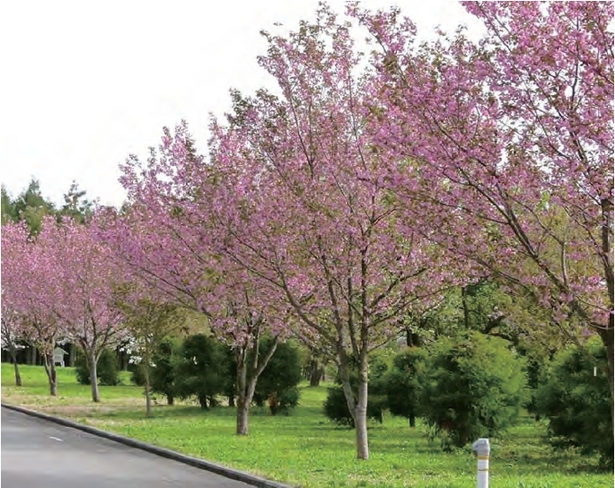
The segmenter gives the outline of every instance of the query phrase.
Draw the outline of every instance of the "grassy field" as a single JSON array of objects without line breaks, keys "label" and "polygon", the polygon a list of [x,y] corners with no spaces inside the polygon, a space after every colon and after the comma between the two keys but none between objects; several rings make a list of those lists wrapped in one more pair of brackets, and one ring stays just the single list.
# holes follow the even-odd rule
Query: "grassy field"
[{"label": "grassy field", "polygon": [[[328,422],[322,413],[322,403],[326,394],[326,387],[311,388],[303,385],[300,406],[289,416],[270,416],[267,410],[256,408],[251,411],[250,436],[240,438],[234,434],[235,410],[222,407],[205,411],[188,403],[170,407],[162,405],[155,406],[153,418],[145,419],[142,389],[134,386],[101,387],[102,402],[96,406],[89,401],[89,387],[77,385],[72,368],[59,368],[58,398],[48,397],[45,374],[42,367],[21,367],[24,387],[15,388],[12,365],[2,364],[2,401],[35,409],[122,434],[294,485],[306,487],[392,487],[450,488],[475,486],[476,461],[469,449],[446,454],[441,451],[437,442],[429,442],[425,437],[425,428],[419,424],[416,429],[409,429],[405,418],[385,417],[383,424],[372,423],[369,430],[371,457],[367,462],[354,459],[354,432]],[[601,473],[596,469],[597,459],[584,457],[574,451],[554,452],[544,443],[545,424],[526,417],[504,437],[492,440],[490,483],[495,488],[596,488],[613,486],[613,473]]]}]

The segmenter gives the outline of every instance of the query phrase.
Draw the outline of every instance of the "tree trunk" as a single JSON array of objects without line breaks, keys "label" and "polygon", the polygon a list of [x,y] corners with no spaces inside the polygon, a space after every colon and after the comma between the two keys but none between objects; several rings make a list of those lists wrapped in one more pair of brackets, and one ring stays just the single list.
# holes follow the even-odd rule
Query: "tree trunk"
[{"label": "tree trunk", "polygon": [[356,402],[349,382],[342,380],[342,386],[346,399],[349,411],[351,413],[354,423],[356,438],[356,450],[357,458],[363,460],[368,460],[369,454],[367,428],[367,381],[361,381],[359,385],[358,398]]},{"label": "tree trunk", "polygon": [[77,351],[77,347],[75,343],[71,343],[70,347],[69,358],[69,367],[74,367],[76,358]]},{"label": "tree trunk", "polygon": [[149,364],[145,363],[144,366],[145,386],[146,408],[146,416],[148,418],[152,416],[150,385],[150,379],[149,368],[150,370]]},{"label": "tree trunk", "polygon": [[350,383],[350,374],[348,360],[343,352],[340,358],[339,372],[349,412],[350,412],[354,422],[356,439],[356,450],[357,458],[363,460],[369,459],[369,453],[367,427],[368,376],[368,366],[367,353],[363,352],[359,367],[359,376],[358,395],[356,401]]},{"label": "tree trunk", "polygon": [[461,288],[461,299],[463,308],[464,322],[464,326],[466,330],[470,330],[470,314],[467,302],[467,290],[465,286]]},{"label": "tree trunk", "polygon": [[350,379],[348,368],[346,362],[342,362],[339,366],[338,372],[340,376],[341,383],[344,394],[349,412],[351,415],[354,425],[356,425],[356,403],[354,395],[352,388],[350,384]]},{"label": "tree trunk", "polygon": [[236,421],[236,435],[248,435],[248,424],[249,404],[247,401],[247,383],[247,366],[245,358],[245,354],[237,354],[237,396]]},{"label": "tree trunk", "polygon": [[15,347],[11,346],[9,350],[12,361],[14,366],[15,380],[15,384],[18,388],[22,386],[22,382],[17,361],[17,351]]},{"label": "tree trunk", "polygon": [[245,404],[246,377],[246,371],[247,367],[245,359],[245,354],[237,353],[237,396],[236,423],[236,435],[247,435],[248,431],[248,410],[249,406]]},{"label": "tree trunk", "polygon": [[166,395],[167,399],[167,403],[169,406],[173,406],[174,404],[174,396],[172,394],[168,394]]},{"label": "tree trunk", "polygon": [[[249,369],[248,366],[248,347],[236,348],[237,376],[237,418],[236,433],[239,435],[248,435],[248,420],[249,408],[253,398],[258,378],[271,359],[277,348],[278,342],[277,336],[275,340],[265,355],[259,359],[259,340],[255,340],[252,346],[254,354],[253,361]],[[248,371],[250,368],[250,377],[248,379]]]},{"label": "tree trunk", "polygon": [[356,406],[355,422],[356,438],[356,448],[357,458],[363,460],[369,459],[368,435],[367,430],[367,411],[368,393],[367,370],[364,374],[360,374],[358,389],[358,398]]},{"label": "tree trunk", "polygon": [[247,435],[249,430],[249,408],[253,398],[257,382],[258,377],[254,371],[251,378],[247,379],[247,366],[244,362],[241,367],[238,361],[238,373],[237,382],[238,386],[237,411],[237,420],[236,433],[239,435]]},{"label": "tree trunk", "polygon": [[236,435],[247,435],[249,428],[249,404],[244,396],[240,395],[237,402],[236,417]]},{"label": "tree trunk", "polygon": [[611,427],[615,429],[614,410],[615,399],[614,388],[614,334],[613,313],[610,314],[608,329],[599,329],[598,331],[602,341],[606,349],[607,361],[607,365],[608,369],[607,374],[610,390],[610,399]]},{"label": "tree trunk", "polygon": [[310,376],[310,386],[313,387],[317,387],[319,386],[322,375],[322,369],[318,366],[320,365],[316,364],[315,367],[312,368]]},{"label": "tree trunk", "polygon": [[50,396],[57,396],[57,378],[56,373],[55,364],[53,360],[53,353],[49,354],[42,354],[44,368],[47,374],[50,391]]},{"label": "tree trunk", "polygon": [[89,369],[90,375],[91,387],[92,401],[96,403],[100,402],[100,398],[99,389],[97,378],[97,361],[96,354],[94,353],[88,355]]}]

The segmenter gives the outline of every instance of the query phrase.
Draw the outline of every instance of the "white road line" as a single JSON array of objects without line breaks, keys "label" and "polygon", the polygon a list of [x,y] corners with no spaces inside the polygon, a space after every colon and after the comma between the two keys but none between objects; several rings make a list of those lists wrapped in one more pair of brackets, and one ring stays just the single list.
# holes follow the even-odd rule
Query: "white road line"
[{"label": "white road line", "polygon": [[61,442],[63,442],[63,440],[59,438],[52,436],[47,436],[51,439]]}]

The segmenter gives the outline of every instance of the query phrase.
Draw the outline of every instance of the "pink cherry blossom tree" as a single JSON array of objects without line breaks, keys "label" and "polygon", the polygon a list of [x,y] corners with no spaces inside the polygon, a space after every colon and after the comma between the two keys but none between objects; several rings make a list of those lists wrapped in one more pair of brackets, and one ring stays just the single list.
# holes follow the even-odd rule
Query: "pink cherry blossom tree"
[{"label": "pink cherry blossom tree", "polygon": [[0,332],[2,348],[8,350],[10,356],[14,366],[15,382],[15,386],[22,386],[22,381],[17,360],[17,352],[20,347],[19,343],[28,340],[25,334],[24,319],[13,307],[10,303],[10,295],[3,290],[2,297],[2,306]]},{"label": "pink cherry blossom tree", "polygon": [[[65,334],[54,308],[56,295],[55,283],[50,277],[57,275],[58,271],[48,240],[49,234],[43,229],[39,234],[31,237],[26,226],[21,223],[8,223],[2,227],[2,269],[3,331],[6,319],[12,321],[14,317],[18,317],[21,332],[40,353],[47,376],[51,395],[57,395],[57,378],[53,356],[53,351],[57,342]],[[5,324],[13,328],[13,322]],[[45,224],[50,217],[44,220]]]},{"label": "pink cherry blossom tree", "polygon": [[123,270],[113,258],[110,248],[98,240],[91,225],[78,223],[66,217],[60,224],[46,221],[41,235],[45,237],[44,243],[52,253],[56,263],[54,275],[49,278],[55,283],[53,288],[56,292],[53,308],[58,318],[65,326],[67,332],[83,351],[90,374],[92,401],[100,402],[100,395],[98,385],[97,367],[98,361],[104,349],[116,344],[121,339],[124,332],[121,312],[114,304],[114,290],[124,281]]},{"label": "pink cherry blossom tree", "polygon": [[[212,213],[212,205],[216,192],[220,191],[215,170],[195,150],[185,124],[176,128],[175,133],[165,129],[162,143],[145,164],[132,157],[123,167],[122,183],[129,193],[129,204],[124,215],[108,214],[106,227],[101,229],[100,236],[112,246],[118,256],[150,291],[155,300],[194,310],[205,315],[214,333],[234,348],[237,364],[237,434],[246,435],[249,429],[248,416],[258,378],[277,348],[278,340],[285,338],[284,314],[270,312],[278,308],[264,285],[227,257],[220,250],[228,239],[225,228],[218,225]],[[268,351],[259,354],[259,343],[265,333],[276,337]]]},{"label": "pink cherry blossom tree", "polygon": [[352,13],[368,27],[380,49],[371,60],[379,72],[370,89],[373,97],[372,122],[379,128],[377,146],[398,156],[391,166],[391,180],[397,197],[408,204],[407,219],[423,219],[432,240],[508,282],[511,287],[521,287],[549,312],[553,322],[572,337],[588,329],[601,336],[607,352],[612,397],[613,393],[613,65],[613,2],[464,2],[466,9],[484,22],[488,33],[478,44],[469,41],[460,30],[453,38],[442,37],[433,44],[417,46],[414,39],[415,27],[409,19],[402,19],[397,11],[370,13],[351,8]]},{"label": "pink cherry blossom tree", "polygon": [[[370,143],[373,135],[363,123],[369,108],[369,78],[354,73],[361,60],[355,51],[347,24],[340,24],[327,7],[321,5],[315,24],[302,22],[298,31],[287,37],[265,34],[269,42],[268,54],[259,62],[277,81],[282,94],[278,97],[262,90],[253,98],[234,94],[234,113],[228,117],[229,125],[213,124],[212,164],[222,172],[220,179],[227,190],[210,204],[230,236],[222,251],[269,287],[272,296],[278,295],[295,317],[293,332],[308,344],[326,345],[338,366],[348,407],[355,422],[357,458],[368,459],[367,406],[369,352],[399,334],[401,316],[428,306],[455,277],[439,247],[429,244],[402,215],[386,184],[382,154]],[[359,386],[355,392],[350,384],[350,373],[355,366],[359,372]]]}]

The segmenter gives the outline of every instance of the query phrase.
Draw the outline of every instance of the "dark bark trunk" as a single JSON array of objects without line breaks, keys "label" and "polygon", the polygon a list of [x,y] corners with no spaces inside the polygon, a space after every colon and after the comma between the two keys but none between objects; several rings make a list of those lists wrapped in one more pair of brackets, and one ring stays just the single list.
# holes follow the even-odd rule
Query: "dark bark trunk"
[{"label": "dark bark trunk", "polygon": [[146,363],[144,366],[145,386],[146,408],[146,417],[152,417],[151,397],[151,393],[149,364]]},{"label": "dark bark trunk", "polygon": [[10,354],[14,367],[15,379],[15,383],[17,387],[21,387],[22,386],[22,382],[17,361],[17,352],[14,346],[13,346],[11,347],[10,348]]},{"label": "dark bark trunk", "polygon": [[319,386],[322,375],[322,369],[317,366],[316,367],[312,369],[310,376],[310,386],[313,387],[317,387]]},{"label": "dark bark trunk", "polygon": [[470,315],[468,306],[467,301],[467,292],[466,287],[462,287],[461,290],[462,308],[463,306],[464,323],[465,329],[468,330],[470,329]]},{"label": "dark bark trunk", "polygon": [[168,394],[166,395],[167,399],[167,403],[169,406],[173,406],[174,404],[174,396],[172,394]]},{"label": "dark bark trunk", "polygon": [[37,363],[37,351],[36,347],[32,346],[30,346],[30,348],[28,356],[28,364],[31,365],[36,365]]},{"label": "dark bark trunk", "polygon": [[353,391],[350,382],[350,377],[348,369],[348,365],[346,360],[341,360],[338,371],[340,376],[341,384],[347,404],[348,410],[351,415],[354,425],[356,425],[356,403]]},{"label": "dark bark trunk", "polygon": [[606,350],[607,360],[607,365],[608,369],[607,374],[610,390],[610,400],[611,424],[612,428],[615,428],[614,411],[615,398],[614,391],[614,349],[615,343],[614,338],[613,317],[613,313],[610,314],[608,329],[599,329],[599,334]]},{"label": "dark bark trunk", "polygon": [[69,359],[69,367],[74,367],[76,359],[77,351],[77,345],[73,343],[72,342],[70,346]]}]

